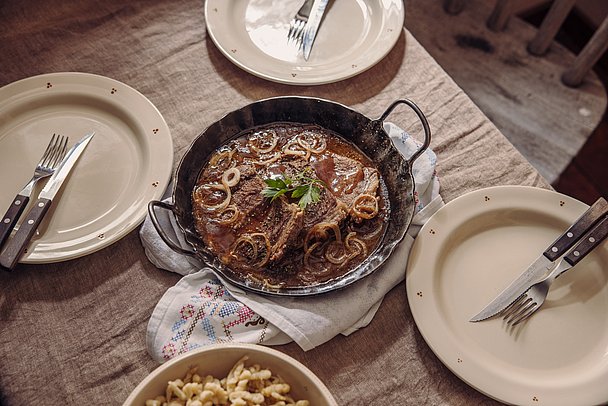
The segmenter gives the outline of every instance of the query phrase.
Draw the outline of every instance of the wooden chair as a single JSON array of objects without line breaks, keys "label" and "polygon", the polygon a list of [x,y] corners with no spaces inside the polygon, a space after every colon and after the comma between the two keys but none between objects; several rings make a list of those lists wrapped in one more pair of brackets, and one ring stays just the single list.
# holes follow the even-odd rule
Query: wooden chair
[{"label": "wooden chair", "polygon": [[604,21],[579,55],[575,55],[553,39],[577,0],[554,0],[547,15],[538,29],[515,15],[514,0],[406,0],[406,27],[497,126],[513,144],[549,182],[554,182],[576,154],[599,123],[606,109],[606,90],[597,76],[591,69],[608,46],[608,19]]},{"label": "wooden chair", "polygon": [[[561,77],[564,84],[574,87],[579,86],[583,79],[599,59],[608,47],[608,16],[607,16],[571,66],[566,69]],[[578,0],[554,0],[536,35],[529,44],[527,49],[532,55],[542,56],[547,52],[561,26]],[[488,20],[488,27],[495,31],[503,31],[513,14],[511,6],[515,3],[511,0],[499,0]],[[465,6],[463,0],[446,0],[446,11],[453,13]]]}]

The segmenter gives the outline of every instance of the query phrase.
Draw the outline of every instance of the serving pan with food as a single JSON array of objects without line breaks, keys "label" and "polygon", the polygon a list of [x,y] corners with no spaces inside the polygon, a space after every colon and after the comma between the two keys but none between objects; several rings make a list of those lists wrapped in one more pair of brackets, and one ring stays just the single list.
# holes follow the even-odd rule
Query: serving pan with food
[{"label": "serving pan with food", "polygon": [[[394,101],[378,119],[372,120],[352,109],[332,101],[306,97],[278,97],[255,102],[230,113],[211,125],[195,139],[180,161],[175,175],[172,202],[152,201],[149,205],[150,217],[161,238],[175,251],[197,257],[232,284],[264,294],[298,296],[323,293],[344,287],[372,273],[381,266],[404,236],[414,214],[414,183],[411,166],[430,144],[430,130],[425,116],[412,101],[405,99]],[[418,150],[407,159],[400,154],[383,128],[384,120],[400,104],[410,106],[422,122],[424,140]],[[181,246],[167,235],[157,218],[156,207],[171,210],[188,246]]]}]

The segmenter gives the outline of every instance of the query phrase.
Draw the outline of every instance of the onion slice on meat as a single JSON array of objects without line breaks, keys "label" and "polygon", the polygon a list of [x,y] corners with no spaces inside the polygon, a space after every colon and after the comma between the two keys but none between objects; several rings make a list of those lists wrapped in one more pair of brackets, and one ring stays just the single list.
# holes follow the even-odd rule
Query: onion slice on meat
[{"label": "onion slice on meat", "polygon": [[[290,140],[283,148],[283,153],[286,155],[291,155],[303,157],[304,157],[307,161],[310,156],[310,151],[306,148],[299,144],[300,143],[296,140]],[[293,149],[294,145],[297,149]],[[299,149],[299,148],[303,148],[304,149]]]},{"label": "onion slice on meat", "polygon": [[320,154],[326,149],[327,145],[326,141],[322,138],[318,136],[315,137],[313,134],[308,134],[310,136],[306,138],[312,139],[312,144],[308,139],[304,139],[307,134],[302,134],[296,138],[298,144],[310,153]]},{"label": "onion slice on meat", "polygon": [[228,206],[217,215],[219,216],[223,216],[227,213],[231,213],[230,217],[226,218],[223,217],[218,220],[219,223],[223,225],[230,225],[234,223],[238,220],[240,212],[237,206],[233,204]]},{"label": "onion slice on meat", "polygon": [[[248,144],[251,149],[259,154],[264,154],[269,152],[273,150],[276,146],[278,142],[278,139],[276,134],[273,131],[269,133],[267,132],[264,134],[271,134],[272,138],[269,146],[263,148],[259,147],[252,142]],[[266,140],[264,140],[260,143],[262,143]]]},{"label": "onion slice on meat", "polygon": [[223,185],[227,187],[227,188],[236,186],[240,180],[240,172],[238,168],[230,168],[223,173],[222,176],[221,180]]},{"label": "onion slice on meat", "polygon": [[365,193],[358,196],[353,203],[352,210],[353,215],[359,219],[370,219],[375,217],[378,213],[379,208],[378,203],[376,197],[370,194]]},{"label": "onion slice on meat", "polygon": [[270,256],[271,245],[268,236],[264,233],[254,233],[250,235],[252,239],[261,237],[263,239],[265,251],[264,249],[264,256],[257,262],[253,265],[256,268],[260,268],[264,266],[269,262]]},{"label": "onion slice on meat", "polygon": [[[210,211],[220,211],[225,209],[229,204],[231,200],[231,193],[230,189],[223,184],[207,184],[205,185],[201,185],[196,188],[194,193],[199,195],[201,204],[205,210]],[[200,195],[200,190],[205,188],[213,189],[225,192],[226,196],[224,200],[218,204],[214,205],[210,205],[205,203]]]},{"label": "onion slice on meat", "polygon": [[[245,263],[252,261],[256,261],[254,263],[249,265],[251,268],[258,269],[264,266],[268,263],[270,256],[270,250],[271,248],[269,239],[267,235],[263,233],[253,233],[251,234],[246,234],[241,236],[233,243],[230,255],[238,261]],[[244,244],[247,244],[251,246],[252,252],[251,258],[246,257],[242,258],[239,258],[236,253],[239,247]],[[263,240],[263,256],[259,259],[260,248],[255,240],[260,238]]]},{"label": "onion slice on meat", "polygon": [[309,245],[310,241],[314,239],[321,240],[327,240],[329,237],[328,230],[332,230],[334,233],[337,242],[342,242],[341,232],[337,223],[329,222],[322,222],[313,226],[308,232],[305,237],[304,242],[304,248],[307,252]]},{"label": "onion slice on meat", "polygon": [[311,245],[307,250],[306,248],[305,252],[303,262],[306,268],[311,268],[310,263],[310,258],[312,254],[322,243],[323,242],[318,241]]},{"label": "onion slice on meat", "polygon": [[280,152],[276,152],[274,155],[267,159],[262,161],[254,161],[252,162],[256,165],[260,165],[264,166],[274,162],[281,158],[282,157],[282,153],[279,151]]},{"label": "onion slice on meat", "polygon": [[[230,252],[230,255],[238,260],[241,259],[237,257],[236,252],[240,245],[247,244],[251,246],[252,252],[252,258],[257,258],[257,246],[253,240],[250,235],[242,235],[233,243],[232,248]],[[247,261],[247,258],[244,258],[243,261]]]},{"label": "onion slice on meat", "polygon": [[231,149],[229,150],[225,150],[213,155],[210,160],[209,163],[211,166],[218,167],[223,159],[227,159],[226,160],[225,166],[235,166],[236,164],[237,163],[232,161],[232,158],[235,152],[235,150]]}]

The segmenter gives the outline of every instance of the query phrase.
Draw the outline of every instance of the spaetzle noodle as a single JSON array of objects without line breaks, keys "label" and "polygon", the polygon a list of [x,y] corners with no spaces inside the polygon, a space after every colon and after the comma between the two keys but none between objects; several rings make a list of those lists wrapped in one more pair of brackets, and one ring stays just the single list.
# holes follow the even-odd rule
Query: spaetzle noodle
[{"label": "spaetzle noodle", "polygon": [[289,384],[284,381],[281,377],[273,375],[269,369],[263,369],[257,364],[248,367],[244,364],[249,358],[245,356],[238,360],[234,365],[227,376],[221,379],[209,375],[202,377],[197,372],[197,367],[191,368],[183,378],[179,378],[168,382],[164,395],[160,395],[153,399],[146,400],[145,406],[310,406],[310,402],[306,400],[294,400],[289,393],[291,389]]}]

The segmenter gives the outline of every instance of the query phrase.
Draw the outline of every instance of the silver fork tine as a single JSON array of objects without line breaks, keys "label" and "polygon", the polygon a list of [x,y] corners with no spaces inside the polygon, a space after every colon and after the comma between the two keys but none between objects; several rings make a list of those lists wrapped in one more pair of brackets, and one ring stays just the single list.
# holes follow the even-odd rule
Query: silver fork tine
[{"label": "silver fork tine", "polygon": [[301,20],[295,21],[294,28],[291,39],[295,44],[297,46],[300,42],[301,44],[303,29],[305,25],[305,23]]},{"label": "silver fork tine", "polygon": [[49,164],[48,166],[51,168],[56,168],[58,164],[62,161],[67,151],[67,143],[69,138],[61,136],[61,140],[58,145],[55,153],[53,158]]},{"label": "silver fork tine", "polygon": [[540,305],[536,302],[531,302],[528,307],[522,310],[517,318],[511,320],[511,326],[515,326],[522,322],[532,315],[537,309]]},{"label": "silver fork tine", "polygon": [[311,10],[313,4],[313,0],[306,0],[299,10],[297,11],[295,15],[290,22],[290,28],[287,37],[287,42],[295,45],[298,50],[302,43],[304,28],[308,20]]},{"label": "silver fork tine", "polygon": [[288,43],[293,42],[295,46],[300,42],[302,37],[303,29],[306,23],[305,21],[301,20],[299,16],[295,16],[290,25],[290,29],[288,35]]},{"label": "silver fork tine", "polygon": [[56,138],[59,138],[54,133],[50,141],[37,166],[39,167],[43,167],[47,166],[51,159],[56,147]]},{"label": "silver fork tine", "polygon": [[520,301],[518,305],[510,314],[505,316],[504,318],[507,323],[513,326],[518,324],[534,312],[534,309],[538,304],[531,298],[525,294],[521,297],[525,299]]},{"label": "silver fork tine", "polygon": [[527,300],[527,296],[523,293],[519,298],[514,301],[513,303],[503,310],[502,315],[504,320],[507,321],[511,318],[510,317],[514,315],[519,312],[519,311],[525,304]]},{"label": "silver fork tine", "polygon": [[62,160],[66,152],[67,148],[68,137],[66,137],[59,135],[53,134],[53,136],[43,156],[43,157],[37,166],[37,169],[42,170],[51,170],[55,168],[58,163]]},{"label": "silver fork tine", "polygon": [[298,17],[294,17],[291,21],[290,23],[290,27],[288,35],[288,42],[297,38],[296,32],[300,27],[303,23],[303,21],[298,19],[296,18]]}]

